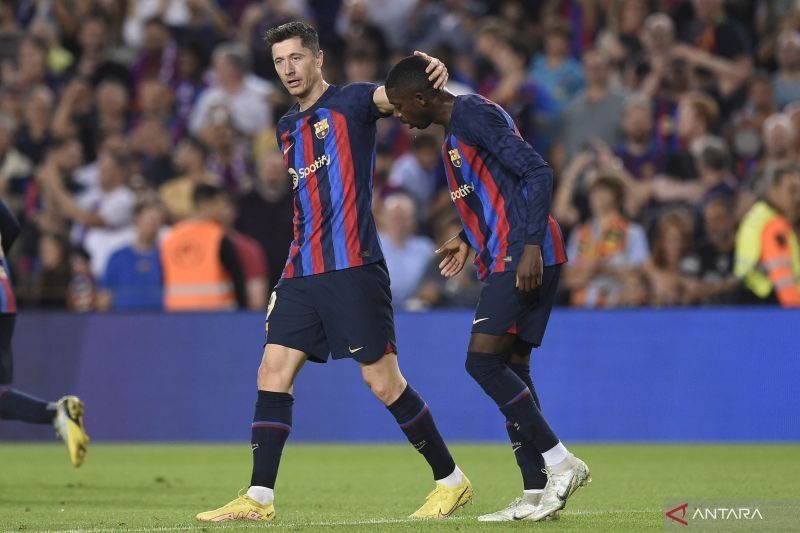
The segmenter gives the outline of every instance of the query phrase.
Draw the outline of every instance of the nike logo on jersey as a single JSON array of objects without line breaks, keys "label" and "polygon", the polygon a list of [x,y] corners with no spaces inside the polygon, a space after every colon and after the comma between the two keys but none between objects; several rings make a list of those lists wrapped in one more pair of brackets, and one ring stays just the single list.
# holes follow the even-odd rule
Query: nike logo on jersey
[{"label": "nike logo on jersey", "polygon": [[289,145],[283,150],[283,154],[286,155],[291,149],[294,145],[296,143],[293,143]]},{"label": "nike logo on jersey", "polygon": [[353,348],[348,346],[349,351],[352,355],[353,354],[363,349],[364,347]]},{"label": "nike logo on jersey", "polygon": [[486,318],[474,319],[473,321],[473,325],[481,322],[487,320],[489,320],[489,317],[484,317]]}]

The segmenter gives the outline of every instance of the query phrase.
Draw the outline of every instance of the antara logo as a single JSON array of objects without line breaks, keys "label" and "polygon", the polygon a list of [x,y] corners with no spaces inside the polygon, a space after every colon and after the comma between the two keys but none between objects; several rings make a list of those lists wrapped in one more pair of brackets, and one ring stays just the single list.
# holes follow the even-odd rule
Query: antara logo
[{"label": "antara logo", "polygon": [[475,186],[472,184],[464,184],[454,191],[451,191],[451,198],[454,203],[458,199],[464,198],[475,190]]},{"label": "antara logo", "polygon": [[292,178],[293,184],[293,188],[297,188],[299,184],[299,180],[307,177],[312,173],[314,173],[321,168],[325,167],[331,163],[331,157],[324,153],[308,166],[296,170],[292,168],[288,168],[288,173]]}]

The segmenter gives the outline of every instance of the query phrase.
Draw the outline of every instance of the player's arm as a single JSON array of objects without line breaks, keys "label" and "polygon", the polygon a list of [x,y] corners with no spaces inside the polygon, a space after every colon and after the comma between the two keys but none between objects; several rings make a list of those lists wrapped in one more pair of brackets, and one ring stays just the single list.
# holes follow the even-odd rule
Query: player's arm
[{"label": "player's arm", "polygon": [[491,103],[484,103],[477,106],[472,114],[471,129],[471,137],[496,157],[503,166],[514,176],[518,177],[526,191],[528,206],[525,225],[523,254],[517,268],[517,287],[524,292],[534,290],[542,284],[543,266],[541,251],[547,229],[553,186],[553,171],[536,150],[516,133],[509,124],[506,117]]},{"label": "player's arm", "polygon": [[11,247],[18,236],[20,232],[20,225],[17,219],[4,202],[0,201],[0,242],[2,242],[2,249],[4,256],[7,256]]},{"label": "player's arm", "polygon": [[[449,74],[443,62],[423,52],[415,51],[414,54],[423,57],[429,62],[426,71],[429,75],[428,79],[434,83],[434,89],[440,89],[444,88],[449,78]],[[387,115],[392,113],[394,109],[393,105],[389,102],[384,86],[380,86],[373,92],[373,101],[378,110],[382,113]]]}]

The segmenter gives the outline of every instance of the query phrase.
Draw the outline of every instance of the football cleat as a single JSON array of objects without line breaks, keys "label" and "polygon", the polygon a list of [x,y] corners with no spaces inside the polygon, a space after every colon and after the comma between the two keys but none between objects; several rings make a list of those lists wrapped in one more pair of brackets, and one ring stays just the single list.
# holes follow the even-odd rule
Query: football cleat
[{"label": "football cleat", "polygon": [[427,495],[425,503],[415,512],[411,516],[411,518],[436,519],[441,519],[449,517],[459,508],[465,505],[471,501],[473,496],[473,491],[472,486],[468,478],[464,475],[461,483],[457,486],[452,488],[436,482],[436,488]]},{"label": "football cleat", "polygon": [[276,514],[273,503],[261,504],[240,491],[239,495],[236,499],[217,509],[197,514],[196,519],[202,522],[247,521],[269,521],[274,520]]},{"label": "football cleat", "polygon": [[533,512],[526,516],[515,514],[515,518],[536,521],[542,521],[565,507],[568,499],[578,488],[585,486],[592,481],[590,470],[583,461],[571,454],[562,463],[547,468],[548,480],[539,504]]},{"label": "football cleat", "polygon": [[[536,511],[538,505],[520,497],[514,500],[506,507],[496,512],[484,515],[478,517],[478,520],[484,522],[499,522],[523,520],[532,514]],[[561,516],[557,510],[544,520],[556,520]]]},{"label": "football cleat", "polygon": [[75,396],[63,396],[56,404],[56,415],[53,423],[57,433],[64,441],[67,446],[71,463],[77,468],[83,464],[90,440],[86,432],[83,424],[84,404]]}]

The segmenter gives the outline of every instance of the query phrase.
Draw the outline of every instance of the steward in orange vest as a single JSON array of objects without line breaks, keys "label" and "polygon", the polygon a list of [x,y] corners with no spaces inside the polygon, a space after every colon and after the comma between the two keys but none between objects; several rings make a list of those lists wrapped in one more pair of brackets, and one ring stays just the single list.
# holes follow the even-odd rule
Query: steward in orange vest
[{"label": "steward in orange vest", "polygon": [[246,301],[244,278],[239,260],[232,242],[227,238],[220,222],[227,207],[226,193],[218,187],[209,185],[198,185],[194,190],[195,217],[175,225],[162,244],[161,254],[164,276],[164,306],[167,311],[203,311],[226,310],[245,307]]}]

